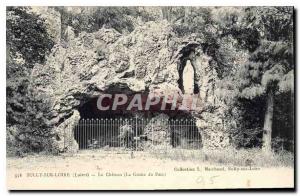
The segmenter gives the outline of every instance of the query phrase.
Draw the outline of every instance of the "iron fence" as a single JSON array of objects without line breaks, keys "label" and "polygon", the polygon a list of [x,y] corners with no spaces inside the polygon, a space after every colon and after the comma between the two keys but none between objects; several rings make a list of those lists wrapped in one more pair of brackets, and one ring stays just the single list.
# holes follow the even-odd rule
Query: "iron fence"
[{"label": "iron fence", "polygon": [[172,148],[193,149],[197,149],[201,148],[201,136],[198,129],[197,129],[195,120],[191,118],[173,119],[169,119],[127,118],[102,118],[100,119],[81,119],[75,127],[73,131],[73,135],[79,146],[79,149],[109,149],[111,150],[116,149],[140,151],[150,149],[163,149]]}]

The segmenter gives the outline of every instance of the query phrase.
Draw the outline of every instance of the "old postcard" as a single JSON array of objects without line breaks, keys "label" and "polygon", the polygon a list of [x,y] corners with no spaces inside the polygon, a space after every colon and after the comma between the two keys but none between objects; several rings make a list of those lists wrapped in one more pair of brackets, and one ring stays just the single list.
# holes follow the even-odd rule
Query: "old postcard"
[{"label": "old postcard", "polygon": [[295,67],[294,48],[294,7],[149,7],[145,6],[129,7],[12,7],[6,7],[6,131],[7,183],[8,190],[174,190],[197,189],[233,189],[294,188],[294,128],[294,71]]}]

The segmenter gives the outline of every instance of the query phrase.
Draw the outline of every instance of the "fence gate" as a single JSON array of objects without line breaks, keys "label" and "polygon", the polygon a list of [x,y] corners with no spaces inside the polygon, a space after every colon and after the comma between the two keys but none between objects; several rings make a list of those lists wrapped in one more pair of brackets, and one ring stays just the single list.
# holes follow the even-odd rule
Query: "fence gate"
[{"label": "fence gate", "polygon": [[79,146],[79,149],[94,149],[139,151],[155,147],[164,148],[162,149],[174,148],[197,149],[201,147],[201,136],[195,124],[195,119],[171,119],[167,120],[161,119],[135,118],[102,118],[100,119],[81,119],[74,129],[74,136]]}]

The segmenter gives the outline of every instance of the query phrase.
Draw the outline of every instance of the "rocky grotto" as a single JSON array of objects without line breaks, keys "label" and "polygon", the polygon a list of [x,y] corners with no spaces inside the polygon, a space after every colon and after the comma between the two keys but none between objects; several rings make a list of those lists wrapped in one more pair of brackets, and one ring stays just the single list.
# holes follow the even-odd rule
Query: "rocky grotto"
[{"label": "rocky grotto", "polygon": [[[161,97],[170,94],[184,95],[183,78],[183,70],[188,62],[193,67],[194,75],[193,94],[198,97],[197,110],[186,114],[196,120],[196,125],[202,138],[202,148],[223,148],[230,145],[230,139],[227,131],[228,125],[226,119],[226,106],[218,96],[216,85],[219,79],[214,66],[214,60],[203,51],[202,40],[190,34],[180,38],[175,36],[170,23],[166,20],[160,21],[150,21],[137,25],[133,31],[126,34],[122,34],[111,28],[104,27],[93,33],[80,32],[76,37],[71,27],[67,27],[65,33],[65,42],[57,41],[43,65],[34,67],[31,73],[33,93],[40,99],[49,105],[48,111],[41,114],[47,125],[51,130],[49,136],[52,142],[52,147],[61,152],[74,152],[78,151],[78,145],[72,133],[74,127],[81,118],[80,113],[84,105],[103,94],[116,92],[129,94],[140,93],[150,93],[154,92]],[[50,33],[55,36],[60,36],[59,14],[50,8],[46,10],[34,10],[46,18]],[[64,141],[69,141],[68,146],[64,146]]]}]

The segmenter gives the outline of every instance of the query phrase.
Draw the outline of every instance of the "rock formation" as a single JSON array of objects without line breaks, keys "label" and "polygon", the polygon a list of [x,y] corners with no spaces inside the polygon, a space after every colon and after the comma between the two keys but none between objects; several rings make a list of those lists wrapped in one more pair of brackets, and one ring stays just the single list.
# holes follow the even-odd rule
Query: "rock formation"
[{"label": "rock formation", "polygon": [[144,130],[144,134],[147,138],[147,140],[144,145],[144,149],[164,149],[172,147],[171,144],[171,133],[170,129],[168,125],[168,121],[169,117],[167,115],[163,114],[159,114],[151,119],[151,120],[146,126]]},{"label": "rock formation", "polygon": [[36,95],[49,105],[49,111],[42,114],[46,120],[47,126],[51,128],[53,144],[61,152],[77,151],[78,146],[72,134],[72,130],[80,118],[78,108],[83,104],[104,93],[115,92],[126,92],[130,93],[159,91],[161,96],[169,94],[183,94],[178,83],[181,79],[182,73],[186,60],[190,60],[195,72],[195,83],[200,91],[195,93],[199,100],[198,106],[202,109],[191,114],[197,119],[197,125],[203,137],[203,145],[209,147],[213,140],[222,147],[229,145],[228,139],[224,134],[223,114],[222,104],[214,94],[217,77],[216,72],[211,64],[213,63],[212,59],[203,52],[201,46],[201,40],[196,40],[188,37],[180,39],[175,37],[168,22],[164,20],[160,22],[148,22],[135,28],[134,32],[124,35],[112,29],[103,28],[93,33],[81,32],[77,37],[73,35],[69,38],[67,43],[58,42],[53,48],[44,65],[36,65],[32,71],[32,86]]}]

